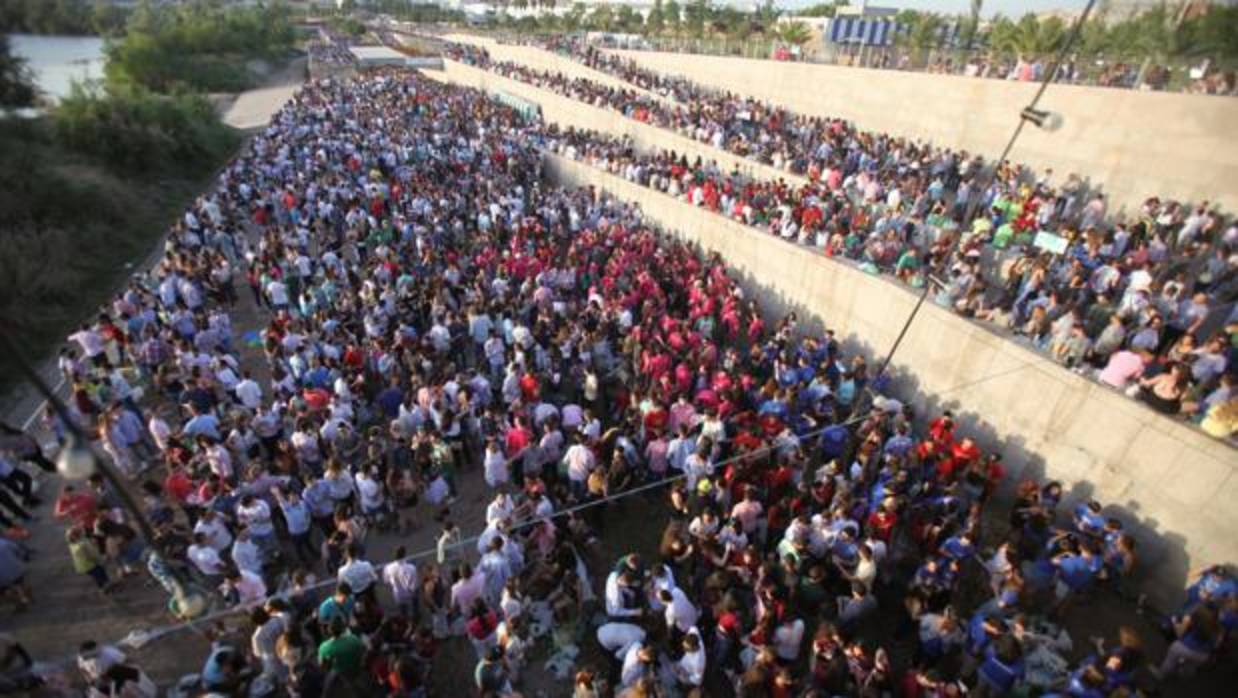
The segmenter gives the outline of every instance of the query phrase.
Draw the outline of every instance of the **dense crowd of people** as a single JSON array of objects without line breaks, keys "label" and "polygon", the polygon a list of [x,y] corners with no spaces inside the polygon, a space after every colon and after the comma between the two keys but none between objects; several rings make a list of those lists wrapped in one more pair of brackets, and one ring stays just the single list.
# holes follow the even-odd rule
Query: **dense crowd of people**
[{"label": "dense crowd of people", "polygon": [[[49,412],[46,426],[65,444],[83,430],[133,484],[158,535],[148,542],[102,477],[65,485],[54,503],[73,568],[109,595],[123,577],[145,569],[162,582],[178,569],[217,604],[243,614],[242,636],[219,636],[186,695],[466,695],[466,688],[443,684],[442,663],[473,652],[476,695],[517,696],[536,666],[571,683],[574,696],[648,696],[1005,695],[1026,684],[1072,696],[1126,695],[1139,683],[1192,671],[1219,656],[1238,616],[1238,584],[1225,568],[1208,569],[1165,625],[1171,649],[1155,667],[1133,630],[1073,662],[1053,621],[1094,593],[1134,595],[1135,539],[1095,501],[1067,506],[1059,483],[1020,481],[1014,508],[997,513],[992,495],[1006,475],[1000,451],[983,451],[949,413],[923,416],[889,395],[862,357],[845,355],[833,333],[806,334],[793,315],[773,321],[746,295],[718,256],[705,255],[648,225],[633,207],[591,190],[557,189],[541,179],[541,147],[583,149],[612,169],[631,152],[526,120],[479,92],[444,85],[409,70],[385,69],[307,84],[172,228],[161,260],[72,335],[58,362],[70,390],[71,425]],[[15,515],[0,543],[0,590],[20,609],[33,601],[20,520],[37,504],[26,468],[54,469],[36,440],[7,426],[0,468],[0,511]],[[110,645],[86,642],[76,660],[94,695],[153,695],[138,662]],[[29,690],[41,681],[18,637],[0,636],[3,690]],[[637,519],[665,527],[654,553],[598,559]],[[482,474],[486,528],[468,537],[453,520],[465,503],[460,482],[472,471]],[[431,519],[440,529],[429,560],[400,546],[390,561],[375,555],[377,541],[404,538]],[[704,188],[689,168],[667,155],[621,165],[685,187]],[[256,308],[263,326],[254,330],[233,323],[238,304]],[[644,548],[633,534],[618,549]]]},{"label": "dense crowd of people", "polygon": [[349,37],[325,27],[320,27],[317,36],[306,43],[306,50],[309,72],[314,78],[325,77],[355,69],[358,65],[358,60],[350,49],[351,41]]},{"label": "dense crowd of people", "polygon": [[[685,135],[800,176],[772,181],[754,181],[685,159],[668,168],[665,153],[641,156],[626,148],[627,156],[663,165],[643,168],[673,192],[686,191],[685,177],[694,178],[709,207],[830,255],[856,260],[873,272],[890,273],[916,286],[939,285],[938,301],[965,315],[1007,328],[1065,365],[1138,397],[1158,411],[1199,422],[1209,434],[1226,439],[1238,431],[1238,395],[1234,391],[1238,306],[1238,223],[1206,202],[1194,206],[1150,197],[1135,216],[1108,217],[1108,201],[1076,174],[1054,184],[1051,171],[1040,175],[1004,162],[989,179],[982,157],[859,130],[842,120],[799,116],[773,106],[703,88],[682,78],[665,78],[605,52],[582,48],[584,63],[634,84],[631,91],[490,59],[484,49],[456,43],[452,49],[458,59]],[[1042,232],[1064,239],[1060,255],[1035,243]],[[673,101],[659,101],[641,90],[653,91]]]},{"label": "dense crowd of people", "polygon": [[[797,46],[775,48],[766,58],[774,60],[806,60],[853,67],[945,74],[976,78],[1031,82],[1041,81],[1052,65],[1050,56],[979,52],[930,52],[927,57],[900,47],[873,47],[838,45],[831,52],[806,51]],[[1053,83],[1156,91],[1177,90],[1198,94],[1238,96],[1238,76],[1233,70],[1219,67],[1211,59],[1203,59],[1192,65],[1169,66],[1153,61],[1106,59],[1071,55],[1058,66]],[[596,40],[567,35],[551,35],[542,37],[511,36],[499,37],[501,43],[533,46],[581,58],[591,53],[602,56],[597,48],[647,50],[691,51],[691,46],[660,43],[653,47],[644,41],[613,41],[604,36]],[[1185,79],[1174,80],[1172,71],[1186,71]],[[645,78],[655,82],[666,79],[650,72]],[[606,55],[599,60],[610,62],[616,59]],[[742,49],[744,57],[758,57]]]}]

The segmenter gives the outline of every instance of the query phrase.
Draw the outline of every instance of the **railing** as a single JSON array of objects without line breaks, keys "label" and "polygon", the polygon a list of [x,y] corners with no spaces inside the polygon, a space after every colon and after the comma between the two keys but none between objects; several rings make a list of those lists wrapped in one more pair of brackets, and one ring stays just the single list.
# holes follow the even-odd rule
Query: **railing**
[{"label": "railing", "polygon": [[[1030,56],[984,49],[979,50],[866,46],[818,42],[800,47],[769,39],[736,40],[723,38],[698,39],[653,37],[627,48],[636,49],[808,62],[831,65],[958,75],[970,77],[1030,81],[1040,81],[1050,66],[1050,56]],[[1211,59],[1159,61],[1132,55],[1089,56],[1075,55],[1059,69],[1056,82],[1091,86],[1238,96],[1237,62],[1216,62]]]},{"label": "railing", "polygon": [[[985,49],[914,48],[902,46],[869,46],[833,43],[819,39],[799,47],[777,39],[757,37],[738,39],[722,37],[643,37],[638,41],[607,47],[616,48],[802,62],[852,67],[959,75],[970,77],[1034,82],[1042,79],[1050,64],[1050,55],[1039,56]],[[1157,60],[1135,55],[1076,55],[1060,68],[1056,83],[1090,86],[1231,96],[1238,96],[1238,61],[1218,61],[1210,58]],[[563,35],[516,35],[509,33],[491,33],[487,35],[502,43],[537,45],[552,50]]]}]

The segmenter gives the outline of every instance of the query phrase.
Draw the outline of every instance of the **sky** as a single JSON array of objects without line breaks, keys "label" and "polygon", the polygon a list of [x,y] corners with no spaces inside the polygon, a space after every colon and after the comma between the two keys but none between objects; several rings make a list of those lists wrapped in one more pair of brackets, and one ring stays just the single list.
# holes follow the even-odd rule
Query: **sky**
[{"label": "sky", "polygon": [[[982,12],[984,16],[989,17],[998,14],[1017,17],[1029,12],[1037,12],[1056,9],[1080,10],[1086,4],[1086,0],[985,0]],[[945,14],[954,14],[970,12],[970,0],[870,0],[870,5],[877,6],[932,11]],[[777,4],[782,7],[795,8],[815,4],[814,0],[780,0]]]}]

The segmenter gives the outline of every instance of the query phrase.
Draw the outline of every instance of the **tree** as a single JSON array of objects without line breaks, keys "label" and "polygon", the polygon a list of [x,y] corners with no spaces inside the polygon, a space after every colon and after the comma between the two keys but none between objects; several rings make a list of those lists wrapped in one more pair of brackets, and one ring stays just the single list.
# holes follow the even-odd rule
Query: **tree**
[{"label": "tree", "polygon": [[847,0],[834,0],[831,2],[818,3],[804,8],[794,13],[796,16],[807,17],[827,17],[831,18],[835,16],[838,8],[847,6],[849,4]]},{"label": "tree", "polygon": [[1066,25],[1060,18],[1054,17],[1041,21],[1033,14],[1027,13],[1017,23],[1005,18],[999,18],[994,23],[989,36],[990,46],[999,51],[1011,53],[1024,57],[1038,56],[1054,52],[1066,38]]},{"label": "tree", "polygon": [[921,50],[934,48],[940,43],[941,31],[945,24],[944,18],[937,14],[907,10],[902,10],[896,16],[896,23],[905,30],[896,37],[896,41],[902,45]]},{"label": "tree", "polygon": [[634,32],[639,30],[642,25],[641,16],[629,5],[620,5],[614,16],[616,28],[623,32]]},{"label": "tree", "polygon": [[647,32],[655,35],[660,33],[665,28],[665,20],[662,0],[655,0],[655,4],[646,18],[645,25]]},{"label": "tree", "polygon": [[28,68],[24,59],[13,54],[7,34],[0,34],[0,109],[27,107],[33,103],[37,93],[33,85],[33,77]]},{"label": "tree", "polygon": [[665,27],[673,33],[678,31],[682,23],[682,11],[681,7],[676,0],[665,0],[663,12]]},{"label": "tree", "polygon": [[107,0],[95,0],[91,14],[90,23],[93,30],[100,35],[107,36],[123,30],[125,19],[125,13],[115,4]]},{"label": "tree", "polygon": [[801,22],[789,22],[781,25],[778,31],[778,37],[783,41],[792,45],[801,46],[811,40],[812,36],[812,32],[808,25]]},{"label": "tree", "polygon": [[699,37],[704,36],[706,23],[709,15],[709,0],[692,0],[694,1],[685,8],[685,23],[689,32],[694,36]]},{"label": "tree", "polygon": [[1222,59],[1231,59],[1238,58],[1238,7],[1232,6],[1211,5],[1205,13],[1185,20],[1181,26],[1182,43],[1187,53],[1212,56]]},{"label": "tree", "polygon": [[586,6],[582,3],[576,2],[569,11],[563,18],[563,28],[570,32],[577,31],[584,26],[584,20],[586,12]]},{"label": "tree", "polygon": [[975,40],[979,30],[981,12],[983,7],[983,0],[970,0],[970,11],[968,20],[965,29],[963,46],[968,49],[974,48]]},{"label": "tree", "polygon": [[588,26],[593,29],[598,31],[609,32],[613,31],[615,27],[615,14],[613,8],[609,5],[599,5],[594,7],[588,18]]}]

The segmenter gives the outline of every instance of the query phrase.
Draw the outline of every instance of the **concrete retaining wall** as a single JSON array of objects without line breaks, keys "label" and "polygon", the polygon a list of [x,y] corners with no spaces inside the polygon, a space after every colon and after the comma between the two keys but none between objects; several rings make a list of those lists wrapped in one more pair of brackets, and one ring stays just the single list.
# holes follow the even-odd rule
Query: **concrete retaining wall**
[{"label": "concrete retaining wall", "polygon": [[634,86],[603,72],[590,68],[579,62],[558,55],[540,47],[502,44],[491,38],[462,34],[448,34],[443,37],[450,41],[477,46],[486,49],[492,58],[498,61],[508,61],[544,71],[561,73],[572,78],[582,78],[613,87],[630,90],[652,97],[667,103],[673,103],[661,96]]},{"label": "concrete retaining wall", "polygon": [[[1141,569],[1155,598],[1167,602],[1178,598],[1189,567],[1238,560],[1238,508],[1231,506],[1238,496],[1238,461],[1232,448],[1192,428],[1166,418],[1112,390],[1064,370],[1043,357],[931,303],[925,303],[893,361],[899,398],[911,401],[922,415],[952,408],[969,434],[987,447],[1001,449],[1010,468],[1009,485],[1024,476],[1062,480],[1071,501],[1094,496],[1125,522],[1138,537]],[[801,319],[835,329],[853,351],[865,352],[874,363],[888,351],[917,297],[899,284],[778,239],[576,161],[548,153],[548,172],[561,183],[575,186],[592,185],[640,205],[647,216],[683,238],[722,255],[744,281],[775,312],[797,311]]]},{"label": "concrete retaining wall", "polygon": [[[1064,126],[1054,134],[1026,128],[1011,158],[1039,168],[1052,167],[1059,180],[1074,171],[1101,185],[1113,201],[1132,210],[1152,195],[1197,201],[1208,200],[1238,211],[1238,142],[1232,137],[1238,121],[1238,99],[1203,95],[1190,95],[1054,84],[1039,105],[1064,115]],[[648,68],[779,104],[805,114],[839,116],[854,121],[863,129],[901,135],[996,157],[1010,137],[1019,113],[1037,90],[1036,84],[953,76],[662,52],[616,51]]]},{"label": "concrete retaining wall", "polygon": [[630,119],[613,110],[593,106],[564,97],[556,93],[455,61],[445,60],[444,72],[426,71],[426,75],[432,78],[489,91],[502,91],[531,101],[541,106],[544,118],[549,122],[618,136],[625,135],[631,136],[636,147],[646,152],[667,149],[688,154],[690,158],[702,157],[705,161],[715,160],[727,171],[734,169],[756,178],[771,181],[780,178],[792,183],[803,184],[805,179],[724,151],[686,136]]}]

